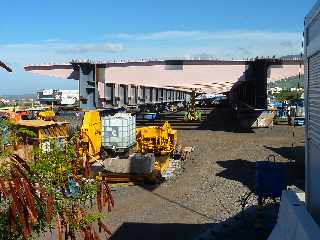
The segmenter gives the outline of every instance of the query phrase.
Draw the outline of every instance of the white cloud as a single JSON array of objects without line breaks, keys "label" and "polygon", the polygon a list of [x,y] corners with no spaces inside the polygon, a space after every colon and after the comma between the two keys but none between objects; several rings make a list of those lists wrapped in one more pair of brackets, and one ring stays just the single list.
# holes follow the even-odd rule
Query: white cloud
[{"label": "white cloud", "polygon": [[46,40],[45,42],[39,43],[26,43],[4,44],[0,45],[0,49],[9,51],[13,52],[19,50],[25,51],[42,52],[53,52],[61,54],[69,54],[90,53],[94,53],[98,52],[105,53],[113,53],[122,52],[124,49],[123,45],[120,43],[70,43],[54,40]]},{"label": "white cloud", "polygon": [[[10,50],[15,49],[29,49],[38,47],[40,44],[26,43],[16,43],[14,44],[4,44],[0,45],[0,49],[12,49]],[[41,44],[41,45],[45,45],[46,44]]]},{"label": "white cloud", "polygon": [[52,39],[48,39],[44,40],[44,42],[51,43],[63,42],[63,40],[59,38],[50,38]]},{"label": "white cloud", "polygon": [[196,37],[201,35],[202,33],[203,32],[191,31],[165,31],[161,32],[150,33],[138,34],[129,34],[123,33],[115,35],[119,38],[127,39],[144,40],[165,40],[181,38],[188,37]]},{"label": "white cloud", "polygon": [[[150,53],[153,57],[173,56],[181,56],[202,57],[223,58],[235,58],[239,59],[260,56],[281,56],[291,54],[296,54],[300,52],[301,45],[302,33],[298,32],[292,32],[260,31],[238,30],[232,31],[219,31],[215,32],[205,31],[166,31],[146,33],[125,33],[109,35],[110,38],[126,41],[128,42],[128,49],[132,48],[143,47],[142,52],[146,52],[147,45],[151,49]],[[151,51],[153,47],[155,50]],[[158,53],[158,56],[154,55]]]},{"label": "white cloud", "polygon": [[92,53],[96,52],[113,53],[122,52],[124,49],[123,45],[118,43],[105,43],[99,44],[101,43],[98,43],[94,44],[83,44],[67,45],[62,48],[57,50],[58,53],[76,54],[83,53]]},{"label": "white cloud", "polygon": [[9,91],[30,91],[34,89],[54,86],[64,88],[66,83],[65,80],[59,82],[55,79],[47,82],[41,78],[37,78],[32,74],[23,72],[23,65],[30,64],[57,63],[66,63],[73,59],[111,60],[118,59],[125,59],[129,60],[154,58],[159,59],[181,58],[220,59],[238,59],[249,58],[259,56],[271,56],[276,55],[277,57],[294,54],[298,54],[301,49],[301,44],[302,34],[298,32],[242,31],[223,31],[219,32],[199,31],[162,31],[164,32],[142,33],[137,33],[133,34],[125,33],[108,35],[104,42],[71,43],[60,39],[49,39],[37,42],[25,43],[20,43],[0,44],[0,59],[9,64],[14,70],[12,75],[0,70],[0,84],[5,85],[9,77],[12,86],[12,90],[5,88]]},{"label": "white cloud", "polygon": [[302,33],[298,32],[282,32],[260,31],[236,31],[223,31],[219,32],[199,31],[167,31],[148,33],[138,33],[134,34],[122,33],[114,35],[117,38],[123,39],[140,40],[168,40],[186,38],[193,40],[245,40],[264,40],[285,41],[293,39],[302,39]]},{"label": "white cloud", "polygon": [[201,34],[201,32],[193,31],[187,32],[189,31],[162,31],[164,32],[144,33],[139,33],[133,34],[125,33],[115,34],[114,36],[117,38],[123,39],[138,40],[166,40],[180,38],[185,37],[196,36],[199,34]]},{"label": "white cloud", "polygon": [[[237,59],[247,58],[259,56],[280,56],[294,54],[298,54],[301,49],[301,34],[297,32],[248,31],[222,31],[218,32],[200,31],[167,31],[148,33],[136,33],[132,34],[128,33],[112,34],[103,42],[73,43],[58,39],[49,39],[35,43],[24,43],[0,44],[0,57],[10,62],[17,62],[24,64],[50,62],[67,62],[71,59],[83,59],[106,60],[121,59],[160,58],[182,58],[186,56],[191,58],[196,57],[202,58]],[[123,43],[125,43],[125,49]]]}]

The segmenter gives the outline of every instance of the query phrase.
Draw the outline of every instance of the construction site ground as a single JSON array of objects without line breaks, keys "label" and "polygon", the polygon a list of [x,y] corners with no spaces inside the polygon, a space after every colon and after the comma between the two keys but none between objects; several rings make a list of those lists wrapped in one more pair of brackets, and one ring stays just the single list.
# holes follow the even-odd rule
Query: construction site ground
[{"label": "construction site ground", "polygon": [[193,146],[194,150],[183,164],[184,171],[173,180],[154,186],[146,185],[123,187],[114,187],[113,194],[115,201],[115,208],[107,216],[106,221],[114,233],[112,239],[184,239],[266,239],[276,219],[277,205],[271,203],[272,214],[266,210],[263,230],[257,230],[255,214],[250,217],[250,212],[255,212],[255,205],[249,206],[244,211],[249,213],[246,224],[240,214],[241,208],[239,202],[240,197],[249,191],[254,191],[255,183],[255,161],[266,159],[268,155],[272,154],[276,156],[277,161],[285,162],[294,159],[288,167],[288,185],[295,185],[297,189],[304,189],[304,128],[285,125],[277,125],[271,128],[249,129],[242,129],[237,126],[237,121],[232,119],[230,109],[219,108],[212,111],[207,117],[207,123],[202,124],[199,128],[190,129],[181,127],[178,131],[178,141],[184,146]]}]

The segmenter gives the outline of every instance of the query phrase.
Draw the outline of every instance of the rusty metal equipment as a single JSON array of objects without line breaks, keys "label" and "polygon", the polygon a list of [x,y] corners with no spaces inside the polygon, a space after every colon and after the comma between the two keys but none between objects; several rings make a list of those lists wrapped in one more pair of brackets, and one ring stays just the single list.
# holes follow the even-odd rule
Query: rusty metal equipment
[{"label": "rusty metal equipment", "polygon": [[21,120],[26,119],[29,113],[27,112],[29,111],[21,110],[8,109],[8,110],[1,111],[1,115],[2,115],[7,119],[12,122],[15,123],[19,122]]}]

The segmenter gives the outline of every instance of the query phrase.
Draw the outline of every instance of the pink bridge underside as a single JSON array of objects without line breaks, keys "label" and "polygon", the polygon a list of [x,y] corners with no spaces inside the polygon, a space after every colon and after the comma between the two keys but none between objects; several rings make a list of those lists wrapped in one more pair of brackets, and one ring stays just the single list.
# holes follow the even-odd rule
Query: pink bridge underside
[{"label": "pink bridge underside", "polygon": [[[243,80],[246,65],[238,64],[233,65],[229,64],[227,65],[184,65],[182,70],[171,70],[165,69],[165,65],[140,66],[110,67],[104,69],[100,69],[99,74],[99,81],[103,83],[126,84],[164,88],[184,89],[196,89],[208,93],[215,93],[228,92],[236,82]],[[298,75],[300,70],[303,75],[303,67],[301,68],[297,65],[284,65],[280,66],[272,65],[268,72],[268,81],[274,81]],[[55,69],[42,69],[38,66],[27,66],[26,70],[36,74],[67,79],[75,79],[74,74],[75,73],[72,68],[68,69],[62,69],[57,66]],[[103,87],[100,83],[99,89]]]}]

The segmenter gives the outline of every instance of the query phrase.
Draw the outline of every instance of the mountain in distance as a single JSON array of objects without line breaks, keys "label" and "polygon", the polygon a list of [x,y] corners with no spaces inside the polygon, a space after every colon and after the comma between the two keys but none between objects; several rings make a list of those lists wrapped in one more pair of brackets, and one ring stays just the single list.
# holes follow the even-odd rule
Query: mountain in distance
[{"label": "mountain in distance", "polygon": [[279,87],[283,89],[284,90],[289,90],[292,88],[303,88],[304,86],[304,75],[301,75],[300,79],[299,76],[295,76],[273,82],[270,82],[266,85],[268,85],[268,89],[276,87]]},{"label": "mountain in distance", "polygon": [[31,99],[35,99],[37,98],[37,94],[31,93],[27,93],[29,94],[16,94],[4,95],[0,95],[0,96],[10,100],[16,100],[29,99],[33,98]]},{"label": "mountain in distance", "polygon": [[282,59],[289,59],[287,60],[294,59],[301,58],[301,54],[292,54],[290,55],[286,55],[279,58]]}]

